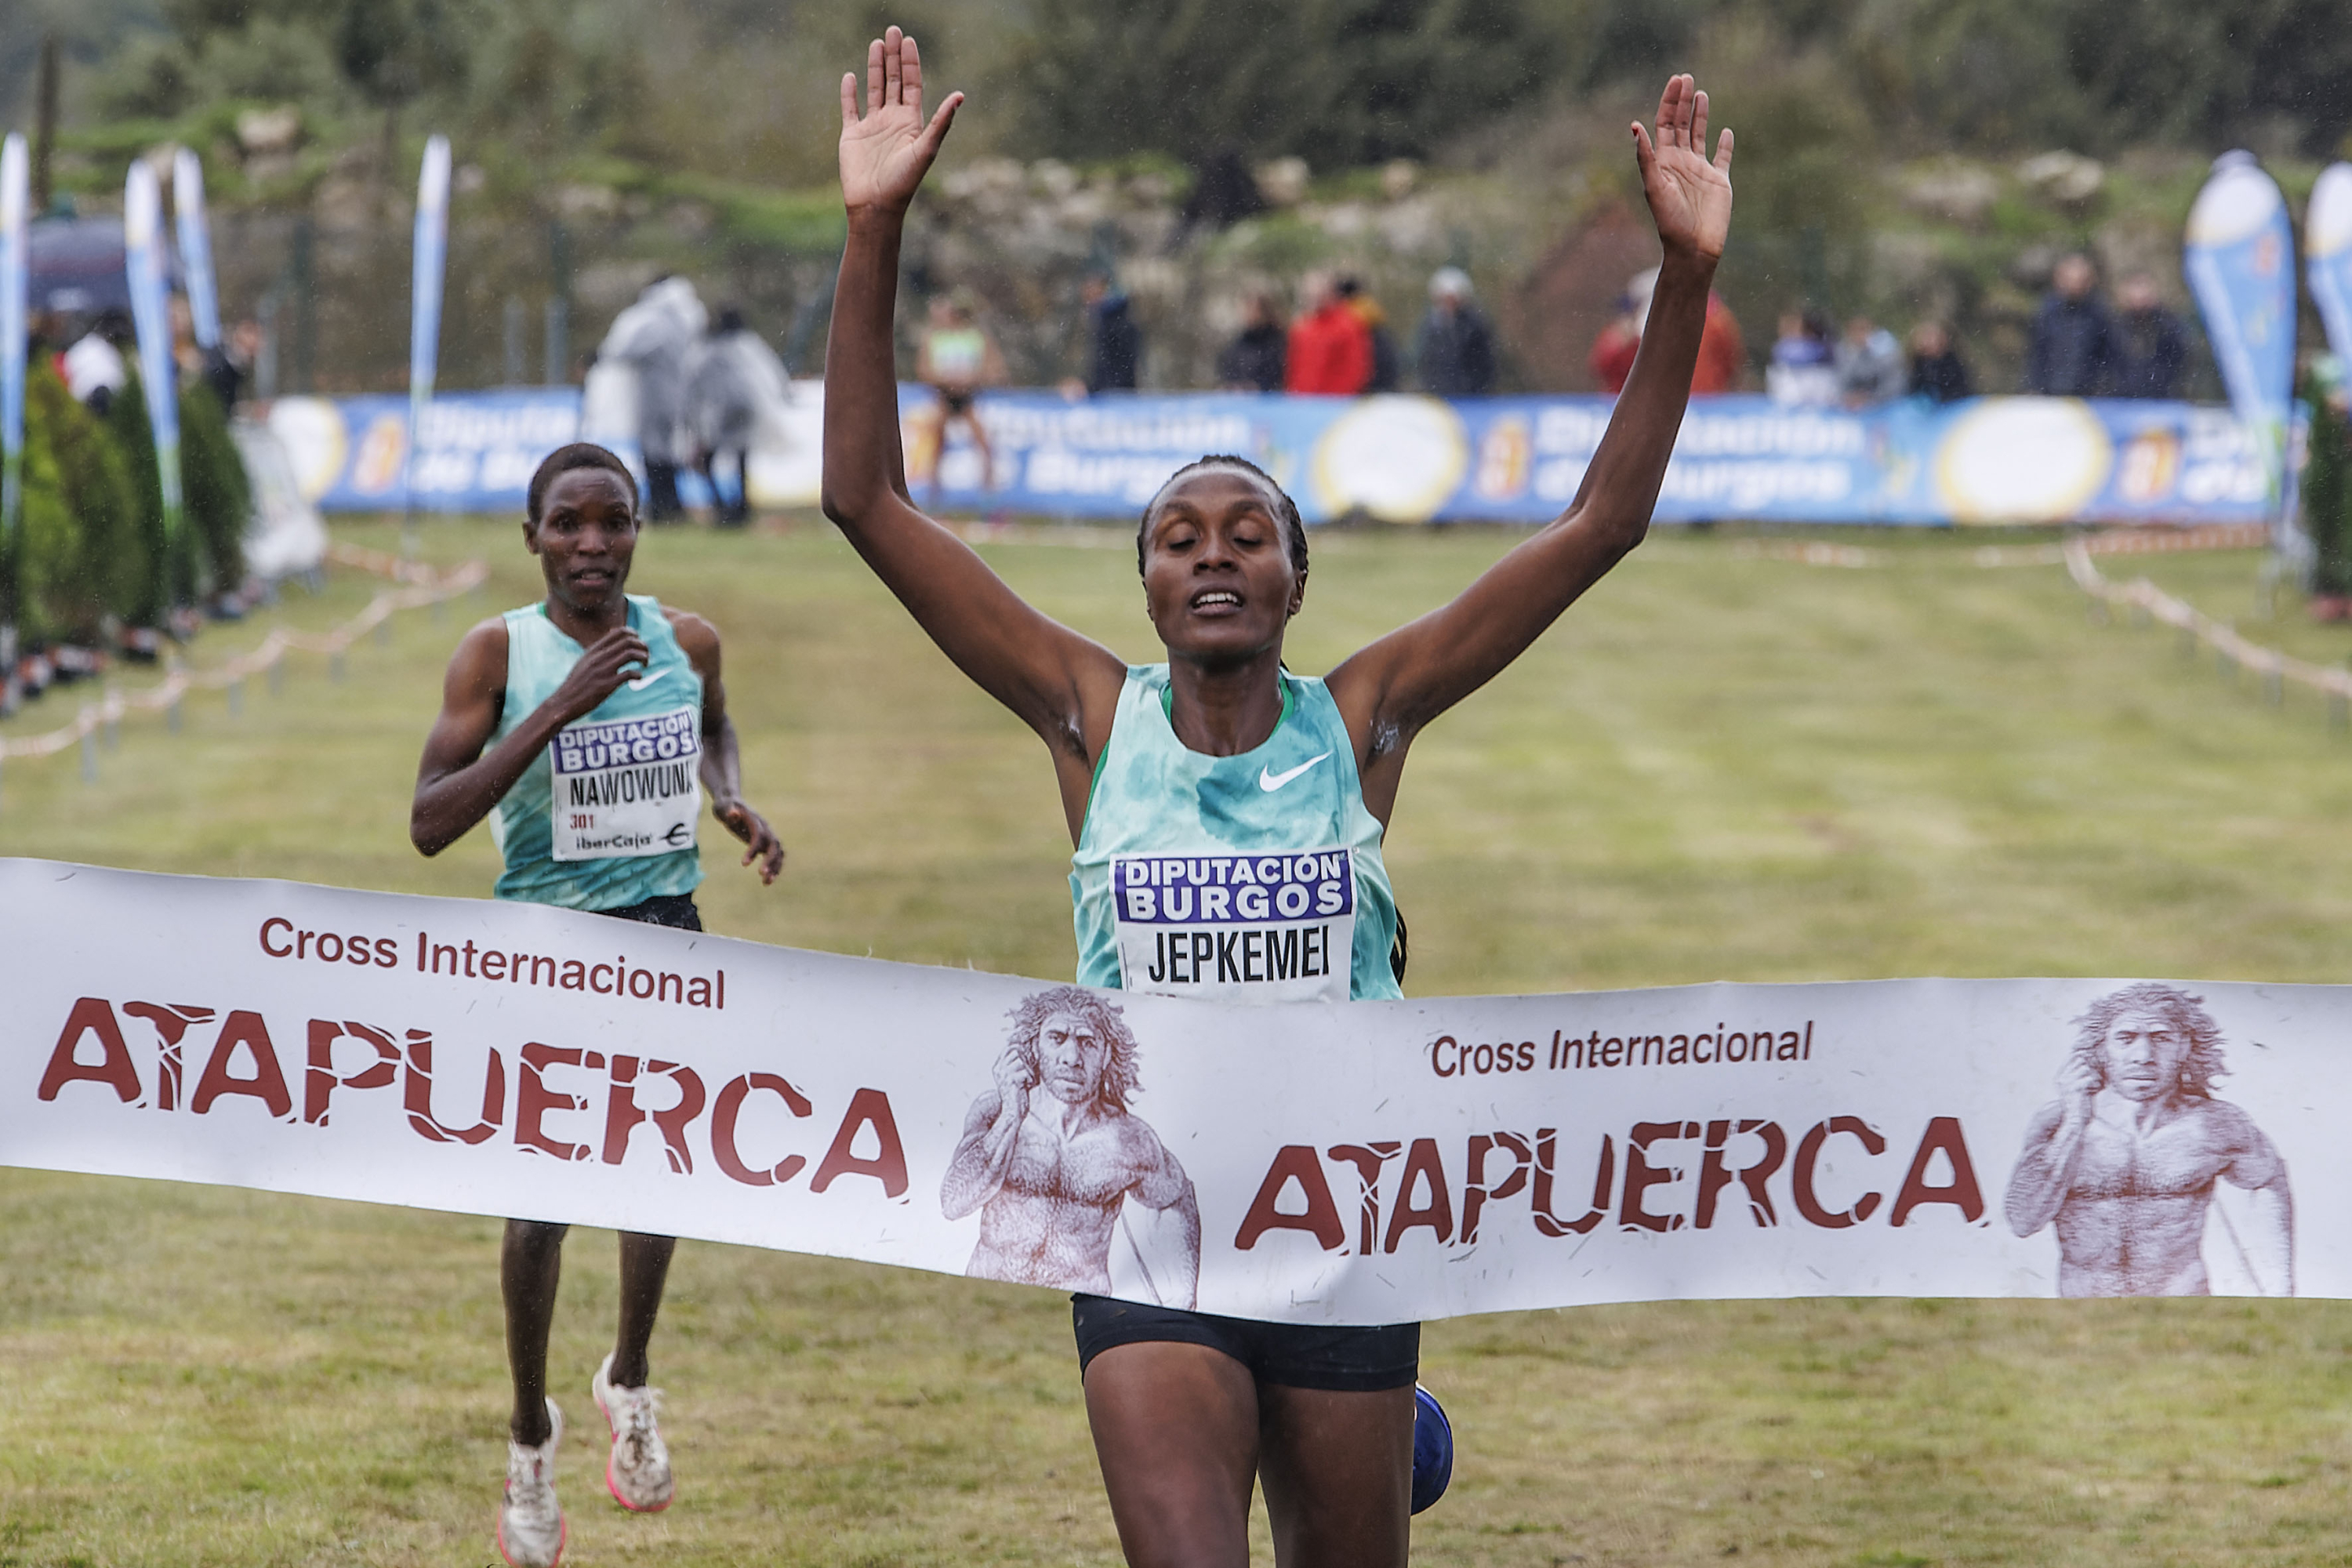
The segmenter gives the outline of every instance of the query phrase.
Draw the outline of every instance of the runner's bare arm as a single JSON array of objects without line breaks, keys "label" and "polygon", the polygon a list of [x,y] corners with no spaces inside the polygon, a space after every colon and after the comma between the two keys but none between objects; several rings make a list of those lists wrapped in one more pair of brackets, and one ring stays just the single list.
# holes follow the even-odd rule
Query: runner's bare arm
[{"label": "runner's bare arm", "polygon": [[903,215],[939,149],[962,95],[951,94],[927,122],[923,115],[920,64],[915,44],[894,27],[868,48],[866,114],[858,116],[854,76],[843,78],[840,165],[850,228],[835,300],[826,360],[824,476],[824,510],[959,668],[1045,736],[1062,767],[1084,781],[1108,733],[1125,666],[1111,651],[1050,619],[1023,601],[962,542],[912,506],[898,467],[898,426],[892,328]]},{"label": "runner's bare arm", "polygon": [[[1635,366],[1577,495],[1560,517],[1504,557],[1453,602],[1370,645],[1332,671],[1328,683],[1356,740],[1375,815],[1385,816],[1405,747],[1419,729],[1502,671],[1586,590],[1642,541],[1682,421],[1697,355],[1709,288],[1728,229],[1733,137],[1727,130],[1712,162],[1706,157],[1707,100],[1686,74],[1670,79],[1659,103],[1655,143],[1638,122],[1632,127],[1636,158],[1664,255]],[[1373,777],[1386,764],[1385,788]]]},{"label": "runner's bare arm", "polygon": [[726,710],[719,634],[711,623],[689,612],[667,607],[664,610],[681,647],[703,682],[702,745],[698,779],[709,797],[715,817],[748,847],[740,865],[758,865],[763,885],[772,885],[781,871],[787,853],[768,822],[742,798],[738,736]]},{"label": "runner's bare arm", "polygon": [[445,679],[444,702],[422,753],[412,810],[411,840],[425,857],[436,856],[488,815],[562,727],[592,711],[626,679],[645,667],[650,653],[640,637],[624,626],[605,634],[581,657],[558,689],[486,755],[483,751],[500,722],[508,670],[508,636],[503,618],[492,618],[469,630],[453,657]]}]

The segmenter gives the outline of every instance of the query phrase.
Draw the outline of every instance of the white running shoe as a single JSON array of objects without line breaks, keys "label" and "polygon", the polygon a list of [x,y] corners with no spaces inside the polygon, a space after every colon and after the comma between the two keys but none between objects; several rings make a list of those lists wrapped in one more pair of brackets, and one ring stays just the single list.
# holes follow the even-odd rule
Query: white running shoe
[{"label": "white running shoe", "polygon": [[504,1560],[514,1568],[554,1568],[562,1556],[568,1531],[553,1484],[555,1464],[564,1426],[560,1410],[551,1397],[546,1405],[551,1429],[546,1442],[530,1447],[509,1441],[509,1470],[497,1528],[496,1543]]},{"label": "white running shoe", "polygon": [[662,1391],[650,1387],[623,1387],[608,1381],[613,1357],[608,1353],[592,1381],[592,1394],[607,1421],[614,1440],[606,1474],[607,1488],[615,1500],[631,1511],[659,1512],[673,1500],[675,1486],[667,1446],[656,1426]]}]

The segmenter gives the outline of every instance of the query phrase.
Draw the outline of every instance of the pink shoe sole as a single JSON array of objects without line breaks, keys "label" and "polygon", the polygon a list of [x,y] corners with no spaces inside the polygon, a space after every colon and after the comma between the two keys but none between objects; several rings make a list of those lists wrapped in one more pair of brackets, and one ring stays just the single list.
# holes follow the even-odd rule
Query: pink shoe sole
[{"label": "pink shoe sole", "polygon": [[[631,1503],[621,1494],[614,1479],[612,1459],[608,1458],[605,1479],[608,1491],[616,1502],[629,1512],[657,1513],[663,1511],[677,1500],[674,1482],[671,1496],[659,1503],[644,1508]],[[617,1430],[603,1400],[599,1398],[596,1402],[601,1415],[606,1419],[608,1430],[608,1441],[617,1441]]]},{"label": "pink shoe sole", "polygon": [[[503,1539],[503,1526],[502,1521],[494,1533],[494,1540],[502,1559],[509,1564],[509,1568],[516,1568],[515,1560],[508,1551]],[[561,1563],[564,1549],[568,1542],[568,1518],[559,1525],[559,1541],[557,1550],[551,1565]]]}]

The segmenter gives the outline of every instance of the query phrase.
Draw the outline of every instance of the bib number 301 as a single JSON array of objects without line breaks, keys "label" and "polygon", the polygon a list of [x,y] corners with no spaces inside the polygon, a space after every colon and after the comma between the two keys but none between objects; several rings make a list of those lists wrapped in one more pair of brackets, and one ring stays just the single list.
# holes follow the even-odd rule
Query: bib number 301
[{"label": "bib number 301", "polygon": [[1343,847],[1273,854],[1114,857],[1110,870],[1123,987],[1160,994],[1272,1002],[1348,999],[1350,993],[1355,890],[1351,855]]},{"label": "bib number 301", "polygon": [[698,781],[700,756],[699,714],[690,706],[641,718],[578,723],[561,731],[550,749],[553,784],[551,803],[552,858],[562,861],[660,855],[694,847],[701,797]]}]

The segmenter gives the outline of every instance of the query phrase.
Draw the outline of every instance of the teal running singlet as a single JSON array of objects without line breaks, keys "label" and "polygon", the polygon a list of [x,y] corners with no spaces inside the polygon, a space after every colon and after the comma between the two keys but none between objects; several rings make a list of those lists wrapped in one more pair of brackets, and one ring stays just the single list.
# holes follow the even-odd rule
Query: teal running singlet
[{"label": "teal running singlet", "polygon": [[[703,879],[697,847],[703,685],[654,597],[628,595],[628,626],[645,641],[651,656],[643,675],[623,683],[592,713],[563,729],[501,800],[490,821],[506,866],[494,889],[496,897],[587,910],[621,909],[653,898],[690,893]],[[555,692],[585,649],[550,621],[542,603],[505,612],[509,640],[507,683],[496,744]]]},{"label": "teal running singlet", "polygon": [[1397,915],[1381,850],[1383,829],[1364,805],[1353,751],[1340,714],[1322,680],[1282,672],[1284,710],[1271,736],[1255,750],[1226,758],[1191,752],[1172,731],[1169,668],[1162,664],[1129,668],[1107,749],[1098,763],[1071,876],[1080,984],[1162,994],[1268,1002],[1400,998],[1402,992],[1390,964]]}]

